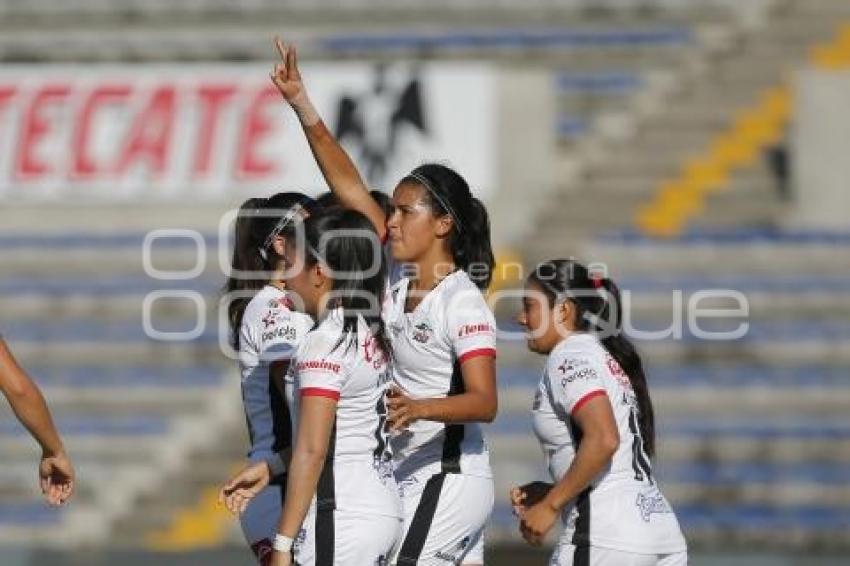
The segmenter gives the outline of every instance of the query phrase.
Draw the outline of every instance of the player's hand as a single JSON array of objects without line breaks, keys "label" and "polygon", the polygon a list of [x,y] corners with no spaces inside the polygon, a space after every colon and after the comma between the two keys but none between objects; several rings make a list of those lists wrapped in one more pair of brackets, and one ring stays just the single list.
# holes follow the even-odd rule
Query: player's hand
[{"label": "player's hand", "polygon": [[271,559],[270,566],[291,566],[292,560],[291,553],[287,552],[286,553],[275,551],[274,552]]},{"label": "player's hand", "polygon": [[75,480],[75,473],[71,461],[65,453],[59,453],[55,455],[43,454],[39,466],[40,488],[50,505],[59,506],[69,499],[74,492]]},{"label": "player's hand", "polygon": [[275,37],[274,42],[281,59],[282,60],[274,65],[271,75],[271,79],[285,100],[294,107],[306,100],[306,90],[302,82],[297,62],[297,55],[295,46],[284,44],[279,37]]},{"label": "player's hand", "polygon": [[404,394],[396,385],[392,385],[387,392],[387,399],[386,404],[388,412],[387,417],[391,432],[396,432],[404,430],[411,424],[422,418],[421,408],[423,402],[412,399]]},{"label": "player's hand", "polygon": [[561,513],[551,505],[545,499],[535,505],[529,507],[520,514],[520,531],[524,539],[530,544],[534,546],[541,546],[547,533],[551,530]]},{"label": "player's hand", "polygon": [[241,515],[245,510],[249,502],[263,489],[269,484],[271,476],[268,464],[264,461],[247,466],[227,482],[219,492],[219,502],[224,504],[231,513]]},{"label": "player's hand", "polygon": [[540,481],[534,481],[518,487],[513,487],[510,491],[510,498],[515,516],[519,516],[528,508],[540,502],[548,493],[552,489],[552,484]]}]

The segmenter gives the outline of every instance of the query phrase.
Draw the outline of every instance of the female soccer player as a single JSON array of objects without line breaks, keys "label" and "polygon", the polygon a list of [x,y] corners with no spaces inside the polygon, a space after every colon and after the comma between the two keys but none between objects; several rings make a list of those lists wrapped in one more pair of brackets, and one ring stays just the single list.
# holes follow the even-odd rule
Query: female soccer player
[{"label": "female soccer player", "polygon": [[16,416],[42,448],[42,455],[38,470],[41,490],[50,505],[57,506],[66,502],[73,495],[75,480],[75,472],[54,424],[43,396],[38,388],[19,365],[0,336],[0,389],[12,408]]},{"label": "female soccer player", "polygon": [[529,350],[549,356],[533,404],[533,428],[543,448],[554,485],[537,482],[512,489],[511,496],[524,538],[531,544],[539,544],[560,515],[566,527],[550,563],[554,566],[677,566],[687,564],[686,544],[673,511],[659,489],[650,464],[655,444],[653,410],[640,357],[621,331],[620,291],[611,279],[594,275],[574,260],[554,260],[540,264],[529,277],[518,322],[527,329]]},{"label": "female soccer player", "polygon": [[[296,347],[314,324],[310,317],[294,310],[292,300],[283,281],[283,257],[285,241],[294,234],[293,224],[302,220],[313,208],[311,199],[300,193],[280,193],[268,198],[250,199],[241,207],[236,224],[232,265],[233,270],[227,284],[232,344],[238,353],[242,395],[251,446],[247,455],[250,463],[264,462],[279,476],[283,469],[283,462],[279,454],[291,446],[291,428],[288,407],[283,394],[283,378]],[[282,485],[273,485],[257,494],[240,518],[244,536],[261,564],[268,564],[272,550],[272,542],[280,517],[284,492]]]},{"label": "female soccer player", "polygon": [[404,513],[404,535],[395,560],[396,564],[483,564],[483,530],[493,506],[493,483],[487,450],[479,423],[493,421],[497,410],[497,391],[495,377],[495,321],[480,291],[488,286],[494,262],[486,210],[459,174],[444,165],[428,164],[418,167],[400,181],[392,197],[393,210],[388,222],[379,203],[372,197],[350,159],[325,126],[309,99],[298,70],[295,50],[275,40],[282,59],[273,69],[272,80],[298,116],[320,169],[342,205],[366,215],[384,240],[388,236],[393,260],[405,264],[406,277],[397,269],[384,304],[384,320],[389,328],[393,351],[393,377],[395,386],[388,402],[396,475],[401,490]]},{"label": "female soccer player", "polygon": [[287,246],[287,263],[294,273],[286,282],[317,323],[297,350],[295,364],[287,378],[287,392],[293,397],[295,441],[288,472],[286,501],[276,540],[274,565],[290,565],[289,550],[297,536],[293,557],[297,564],[369,566],[386,563],[401,530],[401,508],[387,444],[386,410],[384,401],[389,375],[390,344],[380,314],[380,300],[385,290],[385,268],[377,235],[368,220],[357,212],[338,209],[305,221],[305,244],[300,250],[294,245]]}]

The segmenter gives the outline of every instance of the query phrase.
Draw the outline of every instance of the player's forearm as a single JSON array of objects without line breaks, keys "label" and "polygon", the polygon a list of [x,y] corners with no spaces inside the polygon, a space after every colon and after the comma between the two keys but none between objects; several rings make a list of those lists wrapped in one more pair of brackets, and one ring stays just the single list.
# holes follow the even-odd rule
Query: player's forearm
[{"label": "player's forearm", "polygon": [[19,390],[8,395],[8,399],[17,418],[39,444],[45,455],[52,456],[64,453],[64,448],[54,424],[44,398],[40,392],[32,383],[28,383]]},{"label": "player's forearm", "polygon": [[348,155],[321,119],[308,97],[304,95],[300,100],[293,102],[292,106],[298,117],[315,159],[327,183],[336,196],[347,206],[353,197],[369,192],[354,164]]},{"label": "player's forearm", "polygon": [[611,460],[616,450],[616,446],[612,446],[612,442],[601,434],[597,435],[583,436],[575,458],[566,473],[553,487],[543,500],[554,509],[559,511],[591,484],[594,479],[610,465]]},{"label": "player's forearm", "polygon": [[291,538],[295,538],[308,511],[317,487],[320,474],[324,464],[325,455],[317,451],[296,450],[292,456],[289,467],[286,491],[286,502],[279,526],[280,533]]},{"label": "player's forearm", "polygon": [[63,446],[50,414],[43,396],[40,391],[19,365],[3,340],[0,338],[0,385],[17,418],[36,440],[40,445],[44,453],[48,455],[56,455],[64,452]]},{"label": "player's forearm", "polygon": [[468,392],[458,395],[454,395],[444,398],[425,399],[418,401],[419,406],[420,419],[448,423],[492,422],[496,415],[498,406],[496,393],[491,394],[475,392]]},{"label": "player's forearm", "polygon": [[372,197],[359,172],[350,157],[319,116],[306,94],[302,99],[291,104],[298,117],[315,160],[324,178],[330,189],[344,207],[363,213],[373,222],[380,238],[384,236],[385,226],[382,210]]}]

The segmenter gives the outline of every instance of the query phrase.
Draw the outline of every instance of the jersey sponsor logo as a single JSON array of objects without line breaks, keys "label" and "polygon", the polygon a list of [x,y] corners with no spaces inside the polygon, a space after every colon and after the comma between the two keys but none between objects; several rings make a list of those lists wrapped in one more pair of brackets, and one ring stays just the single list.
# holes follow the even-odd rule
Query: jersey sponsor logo
[{"label": "jersey sponsor logo", "polygon": [[488,323],[480,323],[478,324],[466,324],[461,326],[458,332],[457,338],[467,338],[479,335],[493,335],[495,332],[493,326]]},{"label": "jersey sponsor logo", "polygon": [[297,363],[297,370],[300,371],[324,371],[323,372],[339,374],[341,369],[341,364],[331,362],[324,360],[308,360]]},{"label": "jersey sponsor logo", "polygon": [[412,338],[416,341],[423,344],[427,343],[433,335],[433,330],[427,322],[421,322],[415,326]]},{"label": "jersey sponsor logo", "polygon": [[568,358],[557,368],[563,375],[561,382],[562,387],[577,380],[596,380],[600,378],[594,367],[590,367],[590,361],[582,358]]},{"label": "jersey sponsor logo", "polygon": [[587,359],[581,358],[567,358],[559,367],[558,365],[558,370],[563,374],[574,371],[582,367],[588,366],[591,362]]},{"label": "jersey sponsor logo", "polygon": [[670,513],[672,512],[669,506],[660,491],[653,489],[654,490],[638,493],[636,500],[636,506],[642,519],[646,522],[650,522],[652,514],[657,514]]},{"label": "jersey sponsor logo", "polygon": [[268,329],[276,324],[277,320],[274,312],[271,310],[266,312],[266,314],[262,317],[262,321],[264,324],[264,329]]},{"label": "jersey sponsor logo", "polygon": [[287,325],[287,326],[280,327],[269,331],[262,334],[262,341],[267,342],[276,339],[280,339],[292,342],[296,340],[296,331],[295,327]]}]

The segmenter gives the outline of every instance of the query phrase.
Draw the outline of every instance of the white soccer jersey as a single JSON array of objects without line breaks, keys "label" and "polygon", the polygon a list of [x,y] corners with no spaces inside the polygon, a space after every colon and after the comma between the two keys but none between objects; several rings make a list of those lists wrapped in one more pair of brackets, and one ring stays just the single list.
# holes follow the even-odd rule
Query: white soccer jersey
[{"label": "white soccer jersey", "polygon": [[[404,313],[409,281],[403,277],[390,288],[384,306],[384,319],[389,331],[393,348],[393,377],[398,386],[413,399],[444,397],[464,392],[460,366],[466,360],[479,355],[496,356],[496,326],[494,318],[481,293],[465,272],[459,270],[449,275],[427,294],[411,313]],[[411,474],[423,477],[443,472],[492,477],[489,456],[479,423],[449,424],[423,420],[411,424],[407,430],[393,436],[391,441],[396,464],[396,476],[402,484]]]},{"label": "white soccer jersey", "polygon": [[282,383],[276,384],[272,382],[270,370],[273,363],[291,359],[297,346],[314,324],[310,316],[292,311],[292,304],[286,293],[268,284],[256,294],[246,307],[239,332],[239,346],[238,359],[241,375],[241,390],[251,444],[248,456],[252,461],[260,461],[287,447],[290,441],[290,419],[281,393]]},{"label": "white soccer jersey", "polygon": [[596,546],[636,553],[659,554],[682,552],[687,548],[675,515],[657,485],[640,435],[636,397],[627,375],[592,334],[573,334],[556,346],[550,354],[534,400],[533,413],[534,430],[542,446],[553,481],[558,482],[568,470],[581,440],[580,430],[571,417],[584,403],[597,396],[607,395],[611,403],[620,438],[620,445],[607,469],[596,478],[590,487],[565,508],[562,516],[566,526],[562,540],[577,546]]},{"label": "white soccer jersey", "polygon": [[[387,439],[385,397],[386,389],[391,378],[387,358],[378,346],[364,319],[359,319],[356,343],[342,340],[342,312],[334,309],[303,340],[287,375],[287,396],[293,399],[308,396],[323,396],[337,400],[336,416],[326,462],[317,491],[317,507],[320,511],[329,507],[341,512],[401,517],[400,503],[392,471],[392,464]],[[293,424],[298,422],[298,402],[291,401]]]}]

